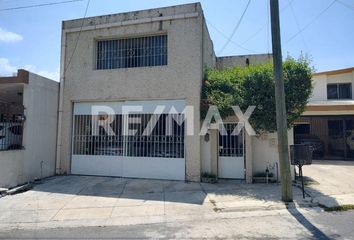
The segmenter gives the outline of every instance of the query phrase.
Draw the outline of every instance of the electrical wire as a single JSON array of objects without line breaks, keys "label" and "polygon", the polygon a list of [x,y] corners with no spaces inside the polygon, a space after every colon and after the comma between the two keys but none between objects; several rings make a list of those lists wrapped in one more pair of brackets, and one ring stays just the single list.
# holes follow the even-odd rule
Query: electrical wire
[{"label": "electrical wire", "polygon": [[237,30],[241,23],[245,14],[246,13],[251,1],[252,0],[248,0],[248,2],[239,20],[233,30],[230,36],[227,41],[224,45],[219,52],[220,55],[228,45],[232,39]]},{"label": "electrical wire", "polygon": [[[268,26],[268,31],[270,31],[269,25],[268,24],[269,22],[267,22],[261,26],[258,30],[244,41],[240,44],[244,45],[251,40],[261,32],[264,28]],[[289,7],[289,4],[293,2],[295,0],[290,0],[288,4],[282,8],[280,9],[280,13],[281,13]],[[270,21],[270,17],[269,4],[267,0],[268,5],[267,10],[268,8],[268,20]]]},{"label": "electrical wire", "polygon": [[[229,39],[229,37],[220,30],[208,20],[206,20],[208,24],[209,25],[222,36],[226,39]],[[239,48],[240,48],[249,52],[253,53],[257,53],[257,52],[247,48],[236,42],[232,40],[230,40],[230,42]]]},{"label": "electrical wire", "polygon": [[308,23],[296,33],[289,38],[286,43],[289,43],[291,41],[305,30],[312,24],[320,17],[329,9],[337,2],[337,0],[333,0],[330,4],[317,15]]},{"label": "electrical wire", "polygon": [[89,4],[90,4],[90,0],[87,0],[86,8],[85,11],[83,19],[82,17],[82,22],[80,28],[77,39],[76,40],[75,47],[74,45],[74,50],[73,50],[71,55],[68,61],[68,63],[65,67],[64,72],[64,76],[71,62],[77,48],[77,47],[81,34],[84,23],[88,10]]},{"label": "electrical wire", "polygon": [[31,5],[15,7],[8,8],[4,8],[0,9],[0,11],[7,11],[23,9],[39,7],[55,5],[64,4],[68,3],[84,1],[85,0],[66,0],[68,1],[63,1],[57,2],[47,3]]},{"label": "electrical wire", "polygon": [[301,33],[303,32],[300,32],[300,25],[297,17],[296,16],[295,11],[291,3],[291,2],[289,3],[291,11],[293,16],[298,29],[298,30],[300,33],[302,40],[302,41],[307,52],[308,52],[308,48],[309,49],[307,45],[303,34]]},{"label": "electrical wire", "polygon": [[354,11],[354,6],[352,6],[346,3],[339,0],[336,0],[336,2],[344,6],[353,11]]}]

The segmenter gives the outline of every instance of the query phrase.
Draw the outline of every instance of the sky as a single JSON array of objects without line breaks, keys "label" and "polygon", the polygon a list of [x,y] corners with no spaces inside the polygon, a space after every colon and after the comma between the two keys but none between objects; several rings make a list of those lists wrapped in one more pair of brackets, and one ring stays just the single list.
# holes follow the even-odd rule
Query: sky
[{"label": "sky", "polygon": [[[59,79],[61,32],[61,21],[84,17],[84,15],[88,0],[79,1],[47,6],[8,10],[4,9],[40,4],[60,2],[64,0],[0,0],[0,76],[12,76],[20,67],[58,81]],[[298,57],[301,53],[309,55],[312,60],[312,64],[317,72],[352,67],[354,66],[354,0],[279,0],[283,57],[289,56]],[[249,5],[234,35],[230,38],[249,0],[201,0],[204,13],[217,56],[241,55],[271,52],[271,42],[269,18],[269,0],[251,0]],[[153,8],[195,2],[186,0],[90,0],[86,17]]]}]

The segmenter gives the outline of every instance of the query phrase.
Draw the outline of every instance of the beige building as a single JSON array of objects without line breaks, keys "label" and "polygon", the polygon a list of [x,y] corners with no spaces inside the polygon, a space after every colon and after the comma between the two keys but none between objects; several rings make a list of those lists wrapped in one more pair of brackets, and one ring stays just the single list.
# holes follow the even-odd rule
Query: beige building
[{"label": "beige building", "polygon": [[[201,127],[200,108],[201,90],[205,68],[240,66],[272,60],[270,55],[235,56],[218,58],[215,54],[200,3],[176,6],[65,21],[62,26],[61,65],[61,80],[57,150],[57,173],[62,173],[147,178],[200,181],[201,173],[205,172],[217,174],[221,178],[245,179],[250,183],[255,172],[264,172],[267,167],[277,174],[277,142],[275,134],[251,137],[243,132],[237,137],[220,137],[219,131],[210,129],[205,137],[198,135]],[[186,116],[186,105],[193,108],[190,122],[177,121]],[[131,130],[136,131],[132,137],[123,134]],[[164,106],[158,115],[155,111],[157,106]],[[187,134],[190,125],[194,126],[192,134]],[[234,120],[227,125],[231,129],[235,124]],[[150,131],[149,136],[144,135],[145,128]],[[107,129],[113,133],[107,135]],[[151,123],[157,124],[152,127]]]},{"label": "beige building", "polygon": [[59,92],[59,83],[54,81],[24,70],[18,70],[17,76],[8,77],[0,77],[0,187],[8,188],[55,174],[55,157],[56,145]]},{"label": "beige building", "polygon": [[353,96],[354,78],[354,68],[347,68],[338,70],[315,73],[312,78],[313,84],[313,94],[302,117],[299,120],[294,128],[295,141],[299,143],[307,142],[315,145],[315,157],[320,159],[343,160],[354,160],[354,100]]}]

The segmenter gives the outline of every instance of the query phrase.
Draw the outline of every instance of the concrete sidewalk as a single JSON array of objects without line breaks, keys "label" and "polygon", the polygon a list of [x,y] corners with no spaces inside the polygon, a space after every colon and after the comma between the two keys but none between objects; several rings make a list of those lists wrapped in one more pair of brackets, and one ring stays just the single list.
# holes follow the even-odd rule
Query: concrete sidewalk
[{"label": "concrete sidewalk", "polygon": [[[41,184],[35,185],[32,190],[15,195],[0,198],[0,228],[27,227],[42,227],[81,226],[113,225],[163,222],[171,220],[196,219],[214,219],[231,212],[237,212],[241,213],[247,211],[281,210],[287,208],[280,200],[280,185],[255,184],[251,185],[233,181],[227,181],[216,184],[210,184],[174,181],[168,181],[82,176],[71,176],[58,176],[46,180]],[[294,195],[298,205],[310,203],[302,200],[300,191],[294,187]]]},{"label": "concrete sidewalk", "polygon": [[318,160],[313,162],[313,164],[308,166],[304,166],[303,171],[304,171],[304,175],[312,180],[312,183],[306,187],[306,191],[310,194],[313,199],[313,202],[322,205],[326,207],[334,207],[343,205],[354,204],[354,161],[332,161]]}]

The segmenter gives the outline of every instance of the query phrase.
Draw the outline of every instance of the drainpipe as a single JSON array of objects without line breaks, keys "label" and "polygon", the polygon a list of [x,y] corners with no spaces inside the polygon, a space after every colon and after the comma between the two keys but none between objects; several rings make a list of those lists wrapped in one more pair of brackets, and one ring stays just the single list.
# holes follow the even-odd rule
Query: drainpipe
[{"label": "drainpipe", "polygon": [[61,136],[62,130],[62,122],[63,102],[64,81],[65,79],[65,57],[66,45],[65,47],[66,39],[66,32],[64,29],[64,23],[62,23],[62,31],[61,44],[61,48],[60,77],[59,101],[58,116],[57,138],[56,159],[56,169],[55,173],[57,174],[61,174],[62,173],[61,168],[61,156],[62,138],[62,134]]}]

